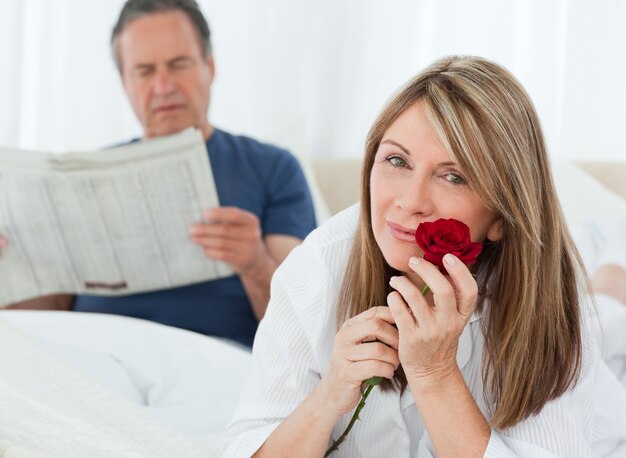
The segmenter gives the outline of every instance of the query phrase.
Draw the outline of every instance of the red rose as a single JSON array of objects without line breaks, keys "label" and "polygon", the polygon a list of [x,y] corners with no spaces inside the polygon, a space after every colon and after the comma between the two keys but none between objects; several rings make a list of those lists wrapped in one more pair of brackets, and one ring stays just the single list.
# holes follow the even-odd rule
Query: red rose
[{"label": "red rose", "polygon": [[438,266],[442,273],[448,274],[443,264],[443,256],[448,253],[451,253],[461,260],[466,265],[474,264],[482,249],[482,244],[471,240],[469,227],[462,222],[454,219],[440,219],[433,222],[426,222],[419,224],[415,236],[417,243],[424,253],[424,259]]}]

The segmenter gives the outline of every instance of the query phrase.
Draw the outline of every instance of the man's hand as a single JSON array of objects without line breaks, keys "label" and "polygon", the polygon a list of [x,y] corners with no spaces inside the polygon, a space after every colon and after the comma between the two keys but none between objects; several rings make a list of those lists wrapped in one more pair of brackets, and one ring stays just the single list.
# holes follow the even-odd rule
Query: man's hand
[{"label": "man's hand", "polygon": [[207,257],[228,263],[235,272],[239,275],[255,315],[259,320],[264,316],[270,296],[270,284],[272,276],[277,267],[285,258],[293,248],[303,242],[299,238],[281,234],[270,234],[263,237],[261,231],[259,219],[254,214],[242,209],[234,207],[220,207],[205,211],[204,217],[206,222],[192,225],[189,230],[192,241],[200,245]]},{"label": "man's hand", "polygon": [[6,239],[1,235],[0,236],[0,257],[2,253],[2,249],[4,249],[7,245],[8,243]]},{"label": "man's hand", "polygon": [[256,317],[260,320],[264,315],[269,299],[270,280],[279,262],[272,257],[262,237],[259,219],[253,213],[234,207],[220,207],[205,211],[204,217],[206,222],[192,225],[189,231],[192,241],[201,246],[206,256],[210,258],[226,262],[239,275]]},{"label": "man's hand", "polygon": [[203,214],[206,222],[192,225],[189,232],[192,240],[203,248],[206,257],[227,262],[235,272],[242,276],[250,274],[259,270],[267,263],[268,253],[262,237],[259,219],[252,213],[236,207],[221,207],[208,210]]}]

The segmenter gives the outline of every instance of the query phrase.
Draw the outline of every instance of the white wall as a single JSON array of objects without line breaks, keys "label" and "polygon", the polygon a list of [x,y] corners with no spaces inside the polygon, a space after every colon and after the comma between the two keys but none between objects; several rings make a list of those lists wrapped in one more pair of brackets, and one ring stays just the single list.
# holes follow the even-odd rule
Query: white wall
[{"label": "white wall", "polygon": [[[479,54],[505,65],[521,80],[536,103],[553,157],[560,159],[626,159],[626,62],[625,9],[623,1],[551,0],[504,1],[500,0],[319,0],[312,2],[281,0],[199,0],[212,28],[217,71],[210,119],[219,127],[283,144],[307,156],[360,156],[365,135],[374,117],[395,89],[435,58],[447,54]],[[1,0],[4,12],[0,17],[0,55],[6,56],[0,78],[0,144],[14,147],[62,151],[70,149],[98,148],[139,134],[140,130],[125,99],[111,59],[108,44],[110,30],[124,1],[120,0]]]}]

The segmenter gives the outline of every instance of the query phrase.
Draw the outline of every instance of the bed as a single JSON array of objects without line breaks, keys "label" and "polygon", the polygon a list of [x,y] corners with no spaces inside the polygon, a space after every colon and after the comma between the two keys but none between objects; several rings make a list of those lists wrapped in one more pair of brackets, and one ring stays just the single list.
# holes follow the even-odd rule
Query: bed
[{"label": "bed", "polygon": [[[111,456],[116,451],[127,456],[142,456],[142,442],[149,442],[155,456],[217,456],[225,429],[251,365],[250,351],[233,343],[142,320],[111,315],[72,312],[0,310],[0,333],[5,343],[0,349],[0,378],[3,382],[0,400],[0,458],[49,456],[41,452],[54,444],[57,451],[50,456],[86,456],[77,438],[100,434],[100,443],[89,442],[89,456]],[[626,163],[561,164],[554,167],[555,181],[569,224],[574,228],[606,218],[626,218]],[[321,221],[357,200],[360,160],[326,160],[303,165],[316,201],[316,210]],[[30,410],[51,413],[20,433],[19,428],[26,424]],[[95,432],[89,431],[88,423],[95,418],[106,426]],[[37,395],[25,398],[26,386]],[[616,309],[616,320],[624,319],[624,313]],[[65,416],[53,416],[52,409],[61,410]],[[84,429],[68,426],[78,422]],[[121,449],[111,443],[119,440]]]}]

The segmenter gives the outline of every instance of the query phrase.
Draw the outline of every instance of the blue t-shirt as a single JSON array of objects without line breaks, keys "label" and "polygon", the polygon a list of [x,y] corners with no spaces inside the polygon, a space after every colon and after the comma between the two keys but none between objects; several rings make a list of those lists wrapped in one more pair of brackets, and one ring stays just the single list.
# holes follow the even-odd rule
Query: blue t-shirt
[{"label": "blue t-shirt", "polygon": [[[252,212],[259,218],[263,235],[274,234],[290,235],[303,239],[316,226],[312,201],[303,173],[297,160],[288,151],[241,136],[237,136],[215,129],[206,144],[221,206],[235,206]],[[77,296],[73,306],[73,310],[117,314],[146,319],[210,335],[228,338],[248,346],[252,345],[258,323],[239,277],[234,275],[226,278],[170,289],[117,297],[82,295]]]}]

